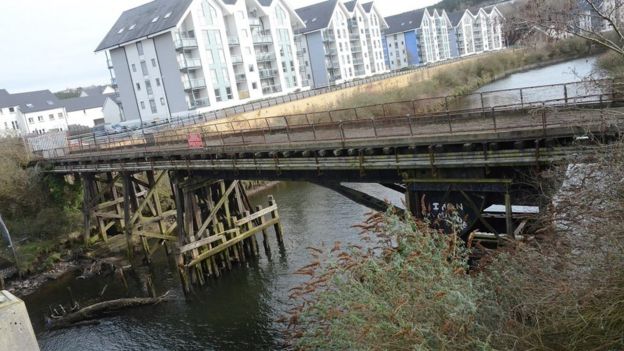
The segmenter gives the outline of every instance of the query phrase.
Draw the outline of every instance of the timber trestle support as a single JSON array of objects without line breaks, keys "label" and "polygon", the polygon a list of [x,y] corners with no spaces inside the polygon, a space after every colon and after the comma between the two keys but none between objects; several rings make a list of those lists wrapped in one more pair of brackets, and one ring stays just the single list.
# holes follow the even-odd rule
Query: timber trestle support
[{"label": "timber trestle support", "polygon": [[154,253],[162,247],[168,255],[173,253],[185,292],[189,292],[193,284],[204,285],[209,277],[218,278],[224,270],[230,270],[233,264],[242,263],[261,255],[256,235],[262,233],[265,255],[270,256],[268,232],[272,227],[279,245],[283,247],[283,237],[277,203],[271,195],[268,199],[268,207],[252,206],[241,181],[216,180],[184,171],[147,171],[143,172],[122,172],[99,174],[88,173],[80,174],[83,184],[84,240],[87,245],[100,241],[106,243],[111,235],[124,235],[127,246],[129,260],[133,260],[138,245],[142,248],[145,263],[151,263]]}]

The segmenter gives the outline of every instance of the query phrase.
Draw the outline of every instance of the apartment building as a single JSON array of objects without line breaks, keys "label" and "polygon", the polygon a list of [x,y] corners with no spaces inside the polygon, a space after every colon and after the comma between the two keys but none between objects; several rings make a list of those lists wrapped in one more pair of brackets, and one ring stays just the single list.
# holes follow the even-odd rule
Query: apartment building
[{"label": "apartment building", "polygon": [[396,70],[408,67],[429,64],[454,58],[503,48],[502,22],[504,18],[498,9],[494,5],[486,8],[456,12],[449,15],[445,11],[422,9],[410,11],[385,18],[389,28],[385,32],[385,51],[390,69]]},{"label": "apartment building", "polygon": [[66,111],[60,100],[51,92],[47,90],[11,94],[4,90],[0,90],[0,134],[7,136],[12,135],[42,134],[51,131],[64,131],[68,130],[67,116]]},{"label": "apartment building", "polygon": [[86,91],[83,91],[84,95],[79,97],[60,100],[60,102],[65,108],[67,119],[67,123],[69,127],[77,125],[84,126],[91,128],[97,125],[120,123],[121,119],[121,112],[119,107],[114,100],[114,96],[107,94],[97,94],[92,91],[90,96]]},{"label": "apartment building", "polygon": [[386,72],[387,68],[384,57],[381,32],[388,27],[380,13],[372,2],[362,3],[358,0],[351,1],[344,3],[337,0],[329,0],[297,9],[298,16],[303,20],[305,27],[296,32],[297,53],[302,64],[300,73],[302,77],[304,86],[315,88],[338,84],[358,78]]},{"label": "apartment building", "polygon": [[113,81],[118,93],[126,120],[140,119],[144,121],[186,114],[190,111],[200,112],[230,107],[248,101],[294,92],[302,88],[293,30],[304,27],[303,22],[285,0],[156,0],[123,13],[95,51],[105,52]]}]

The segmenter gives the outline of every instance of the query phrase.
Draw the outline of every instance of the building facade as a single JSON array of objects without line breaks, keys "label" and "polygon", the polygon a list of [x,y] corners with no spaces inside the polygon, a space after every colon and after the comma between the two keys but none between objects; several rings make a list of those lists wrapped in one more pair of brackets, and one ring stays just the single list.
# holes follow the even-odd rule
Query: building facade
[{"label": "building facade", "polygon": [[229,107],[248,101],[294,92],[302,88],[294,38],[293,29],[303,27],[303,23],[292,8],[283,0],[157,0],[124,12],[95,51],[105,51],[126,120],[152,120],[187,114],[191,111],[201,112]]},{"label": "building facade", "polygon": [[343,3],[337,0],[329,0],[320,3],[297,9],[297,13],[304,22],[305,27],[297,31],[295,40],[301,68],[300,72],[304,85],[313,88],[318,88],[338,84],[358,78],[386,72],[381,33],[387,26],[380,13],[372,2],[362,3],[358,0]]},{"label": "building facade", "polygon": [[11,94],[4,90],[0,90],[0,134],[7,136],[12,136],[34,134],[41,134],[52,131],[67,131],[68,127],[66,110],[60,100],[52,93],[48,90]]},{"label": "building facade", "polygon": [[502,28],[504,18],[500,12],[495,6],[473,10],[467,10],[448,14],[444,11],[423,9],[411,11],[385,18],[390,28],[385,32],[385,46],[384,50],[388,64],[391,70],[395,70],[443,61],[453,58],[460,57],[493,50],[498,50],[504,47]]}]

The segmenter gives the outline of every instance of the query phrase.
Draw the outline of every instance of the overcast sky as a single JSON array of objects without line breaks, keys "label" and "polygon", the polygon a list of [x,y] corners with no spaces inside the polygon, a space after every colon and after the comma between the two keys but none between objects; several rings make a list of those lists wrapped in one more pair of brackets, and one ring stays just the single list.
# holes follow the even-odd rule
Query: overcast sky
[{"label": "overcast sky", "polygon": [[[103,52],[96,55],[93,51],[124,10],[146,3],[151,0],[3,0],[0,9],[0,89],[6,89],[12,93],[25,91],[49,89],[56,92],[65,88],[108,83],[110,79]],[[434,4],[438,0],[376,0],[377,5],[384,16],[392,15],[401,12]],[[319,0],[289,0],[295,8],[319,2]]]}]

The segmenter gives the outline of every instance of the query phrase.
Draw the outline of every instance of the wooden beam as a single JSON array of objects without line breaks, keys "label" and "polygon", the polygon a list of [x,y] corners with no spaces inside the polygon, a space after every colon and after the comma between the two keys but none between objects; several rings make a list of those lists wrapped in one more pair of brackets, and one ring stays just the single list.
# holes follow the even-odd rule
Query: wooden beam
[{"label": "wooden beam", "polygon": [[237,226],[241,226],[247,223],[260,218],[271,213],[272,212],[278,209],[277,205],[275,204],[271,206],[266,208],[267,209],[262,209],[257,212],[246,217],[236,221],[235,224]]},{"label": "wooden beam", "polygon": [[225,204],[228,199],[229,195],[230,195],[237,185],[239,181],[234,181],[221,197],[221,198],[214,207],[209,215],[205,220],[203,224],[200,228],[197,233],[201,235],[208,227],[217,214],[220,208]]}]

